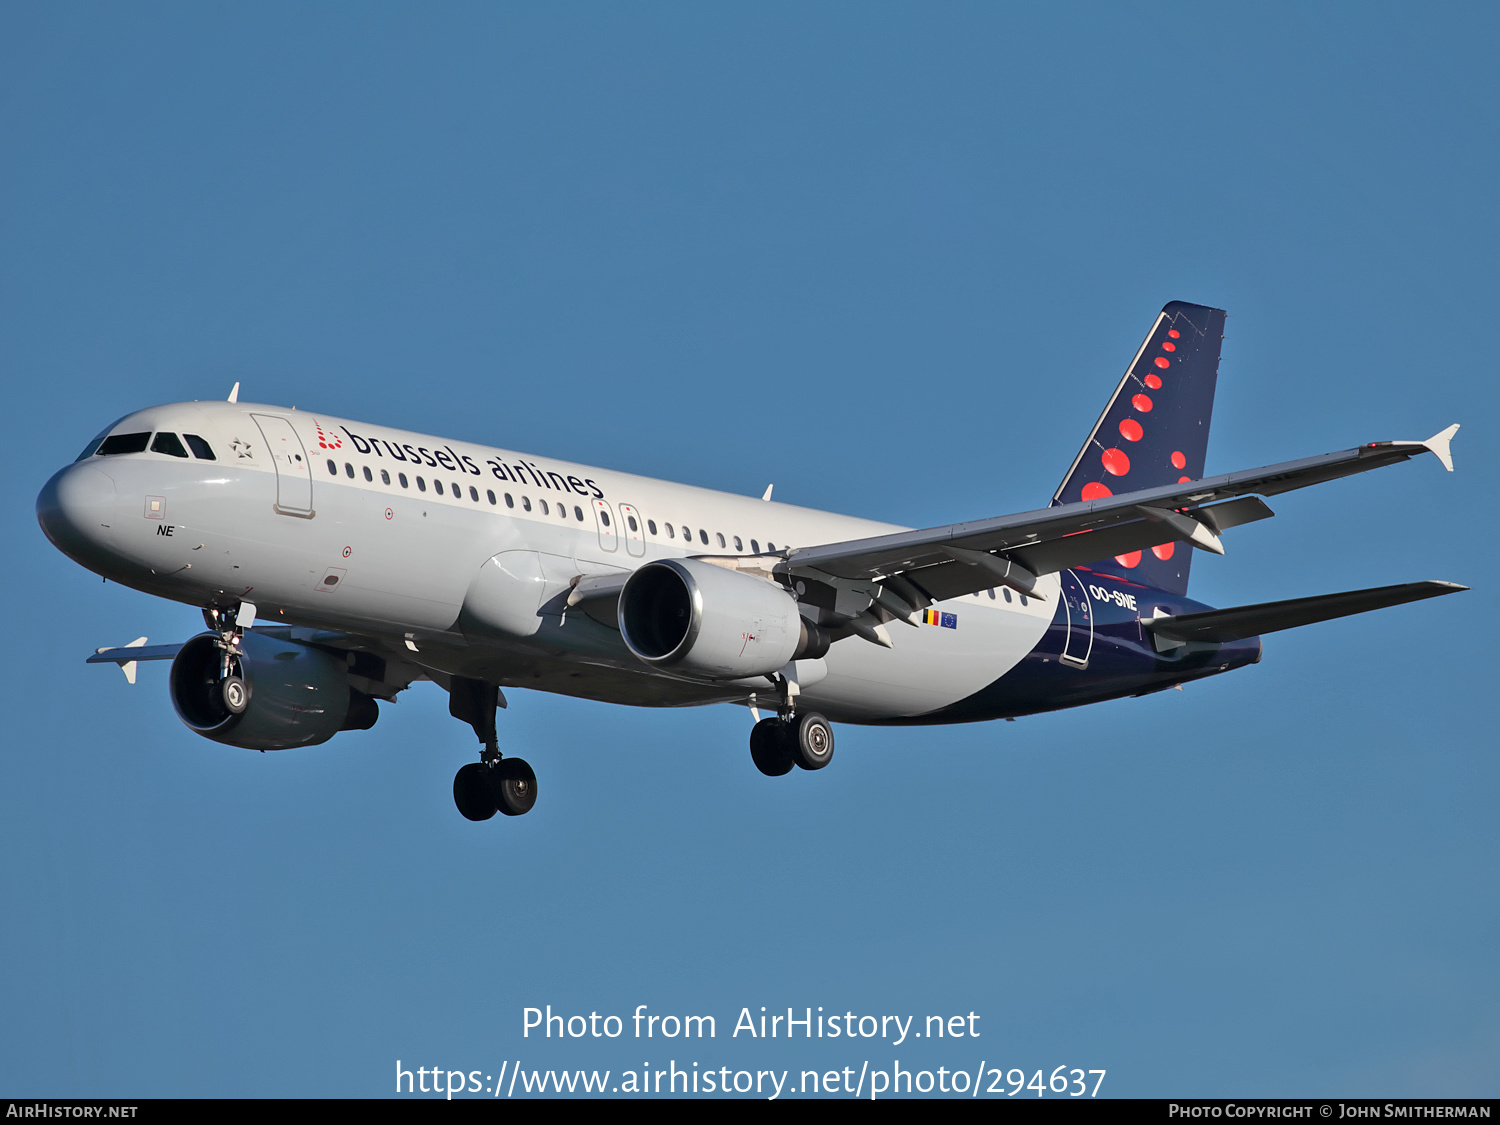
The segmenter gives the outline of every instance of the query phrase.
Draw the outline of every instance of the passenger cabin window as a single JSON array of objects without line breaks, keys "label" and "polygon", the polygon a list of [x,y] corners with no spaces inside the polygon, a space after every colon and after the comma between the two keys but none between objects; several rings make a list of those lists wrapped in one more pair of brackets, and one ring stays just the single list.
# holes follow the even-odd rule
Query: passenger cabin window
[{"label": "passenger cabin window", "polygon": [[647,520],[647,527],[650,534],[654,536],[657,534],[657,527],[654,520]]},{"label": "passenger cabin window", "polygon": [[442,482],[436,478],[433,483],[434,492],[439,495],[444,495],[444,488]]},{"label": "passenger cabin window", "polygon": [[[477,503],[479,500],[479,496],[477,488],[471,486],[469,490],[472,501]],[[493,495],[492,493],[490,502],[493,503]]]},{"label": "passenger cabin window", "polygon": [[381,479],[383,484],[389,486],[391,482],[390,474],[387,470],[381,469]]},{"label": "passenger cabin window", "polygon": [[148,432],[141,433],[117,434],[105,438],[98,448],[98,455],[107,456],[120,454],[144,452],[152,435]]},{"label": "passenger cabin window", "polygon": [[426,483],[423,477],[417,476],[415,479],[419,492],[425,492],[427,489]]},{"label": "passenger cabin window", "polygon": [[491,490],[487,490],[486,494],[488,501],[491,506],[495,506],[497,502],[496,494]]},{"label": "passenger cabin window", "polygon": [[504,496],[507,508],[514,508],[515,506],[514,500],[512,494],[505,493]]},{"label": "passenger cabin window", "polygon": [[367,466],[363,466],[362,468],[364,479],[368,482],[373,482],[373,477],[371,469]]},{"label": "passenger cabin window", "polygon": [[346,474],[349,479],[354,479],[355,475],[354,469],[351,463],[345,463],[345,468]]},{"label": "passenger cabin window", "polygon": [[408,479],[404,473],[398,473],[398,479],[400,486],[404,489],[408,488]]},{"label": "passenger cabin window", "polygon": [[699,536],[702,544],[706,546],[709,542],[708,534],[705,529],[700,529]]},{"label": "passenger cabin window", "polygon": [[542,515],[550,515],[550,510],[547,501],[544,499],[539,501],[540,511]]},{"label": "passenger cabin window", "polygon": [[579,522],[583,522],[584,516],[580,507],[575,505],[574,512],[576,517]]},{"label": "passenger cabin window", "polygon": [[739,536],[735,536],[733,540],[734,544],[734,549],[738,552],[743,551],[742,541]]},{"label": "passenger cabin window", "polygon": [[336,463],[330,458],[326,463],[330,474],[336,477],[338,474],[338,469]]},{"label": "passenger cabin window", "polygon": [[179,437],[174,433],[162,431],[157,434],[151,446],[151,451],[182,458],[187,458],[188,454]]},{"label": "passenger cabin window", "polygon": [[674,538],[674,532],[673,525],[667,522],[664,526],[668,538]]},{"label": "passenger cabin window", "polygon": [[760,554],[760,548],[757,540],[753,539],[750,542],[752,554]]},{"label": "passenger cabin window", "polygon": [[523,495],[522,502],[523,510],[529,512],[532,510],[532,504],[528,497]]},{"label": "passenger cabin window", "polygon": [[605,527],[609,527],[611,524],[609,513],[601,509],[599,513],[602,522]]},{"label": "passenger cabin window", "polygon": [[718,544],[721,549],[726,548],[727,544],[723,533],[716,533],[716,536]]},{"label": "passenger cabin window", "polygon": [[193,434],[183,434],[185,441],[195,457],[202,460],[215,461],[216,457],[207,441],[199,435]]}]

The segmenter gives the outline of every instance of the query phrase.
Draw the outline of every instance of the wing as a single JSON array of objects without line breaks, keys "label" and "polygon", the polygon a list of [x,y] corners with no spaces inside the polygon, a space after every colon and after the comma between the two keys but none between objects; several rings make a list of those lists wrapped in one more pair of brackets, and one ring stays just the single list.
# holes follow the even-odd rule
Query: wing
[{"label": "wing", "polygon": [[777,571],[883,588],[870,590],[875,601],[901,617],[934,602],[1003,584],[1032,595],[1037,577],[1095,560],[1184,542],[1222,555],[1220,532],[1274,514],[1257,496],[1271,496],[1404,461],[1423,452],[1433,452],[1451,472],[1449,445],[1457,424],[1425,441],[1388,441],[1270,466],[1014,515],[791,550]]},{"label": "wing", "polygon": [[[393,642],[348,633],[283,625],[266,624],[254,627],[255,632],[337,653],[347,661],[350,684],[367,695],[389,701],[416,680],[435,677],[429,670],[405,659]],[[138,661],[174,660],[184,642],[148,646],[144,636],[124,646],[98,649],[86,659],[86,663],[114,663],[120,666],[130,684],[135,684]]]}]

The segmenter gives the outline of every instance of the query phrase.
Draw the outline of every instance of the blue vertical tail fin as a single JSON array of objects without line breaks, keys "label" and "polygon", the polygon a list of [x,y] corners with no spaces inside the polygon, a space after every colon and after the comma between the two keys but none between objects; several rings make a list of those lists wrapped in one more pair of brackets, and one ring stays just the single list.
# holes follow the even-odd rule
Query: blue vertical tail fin
[{"label": "blue vertical tail fin", "polygon": [[[1225,318],[1224,310],[1173,301],[1162,310],[1051,501],[1054,507],[1203,477]],[[1088,568],[1181,595],[1186,595],[1192,551],[1185,543],[1168,543],[1151,549],[1099,561]]]}]

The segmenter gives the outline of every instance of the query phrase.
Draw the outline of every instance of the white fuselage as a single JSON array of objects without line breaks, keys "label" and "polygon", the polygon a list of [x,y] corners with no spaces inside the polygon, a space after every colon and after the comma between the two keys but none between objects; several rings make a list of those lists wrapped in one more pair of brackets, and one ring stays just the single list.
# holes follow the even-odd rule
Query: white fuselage
[{"label": "white fuselage", "polygon": [[[624,703],[667,705],[750,700],[754,685],[705,683],[663,674],[633,658],[614,629],[566,606],[564,594],[578,578],[630,571],[650,560],[691,556],[748,556],[899,531],[892,525],[277,407],[235,403],[187,403],[153,408],[125,417],[109,431],[193,434],[211,445],[215,461],[148,451],[82,458],[70,471],[80,510],[90,508],[70,555],[105,576],[192,605],[253,601],[261,619],[364,637],[426,669]],[[1027,603],[1001,589],[953,599],[933,608],[955,615],[956,627],[888,625],[893,649],[851,636],[801,669],[803,701],[839,721],[874,721],[921,716],[966,698],[1004,675],[1036,647],[1055,616],[1057,577],[1049,575]],[[465,607],[488,565],[487,609]]]}]

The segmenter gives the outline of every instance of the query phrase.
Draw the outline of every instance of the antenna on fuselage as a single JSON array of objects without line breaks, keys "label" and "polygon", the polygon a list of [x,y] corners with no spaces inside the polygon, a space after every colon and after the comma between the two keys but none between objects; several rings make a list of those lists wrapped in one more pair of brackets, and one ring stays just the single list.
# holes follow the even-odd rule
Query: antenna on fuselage
[{"label": "antenna on fuselage", "polygon": [[762,500],[769,502],[771,499],[774,483],[768,485],[766,490],[762,497]]},{"label": "antenna on fuselage", "polygon": [[240,388],[240,382],[236,381],[228,396],[227,401],[231,403],[237,403],[238,396]]}]

